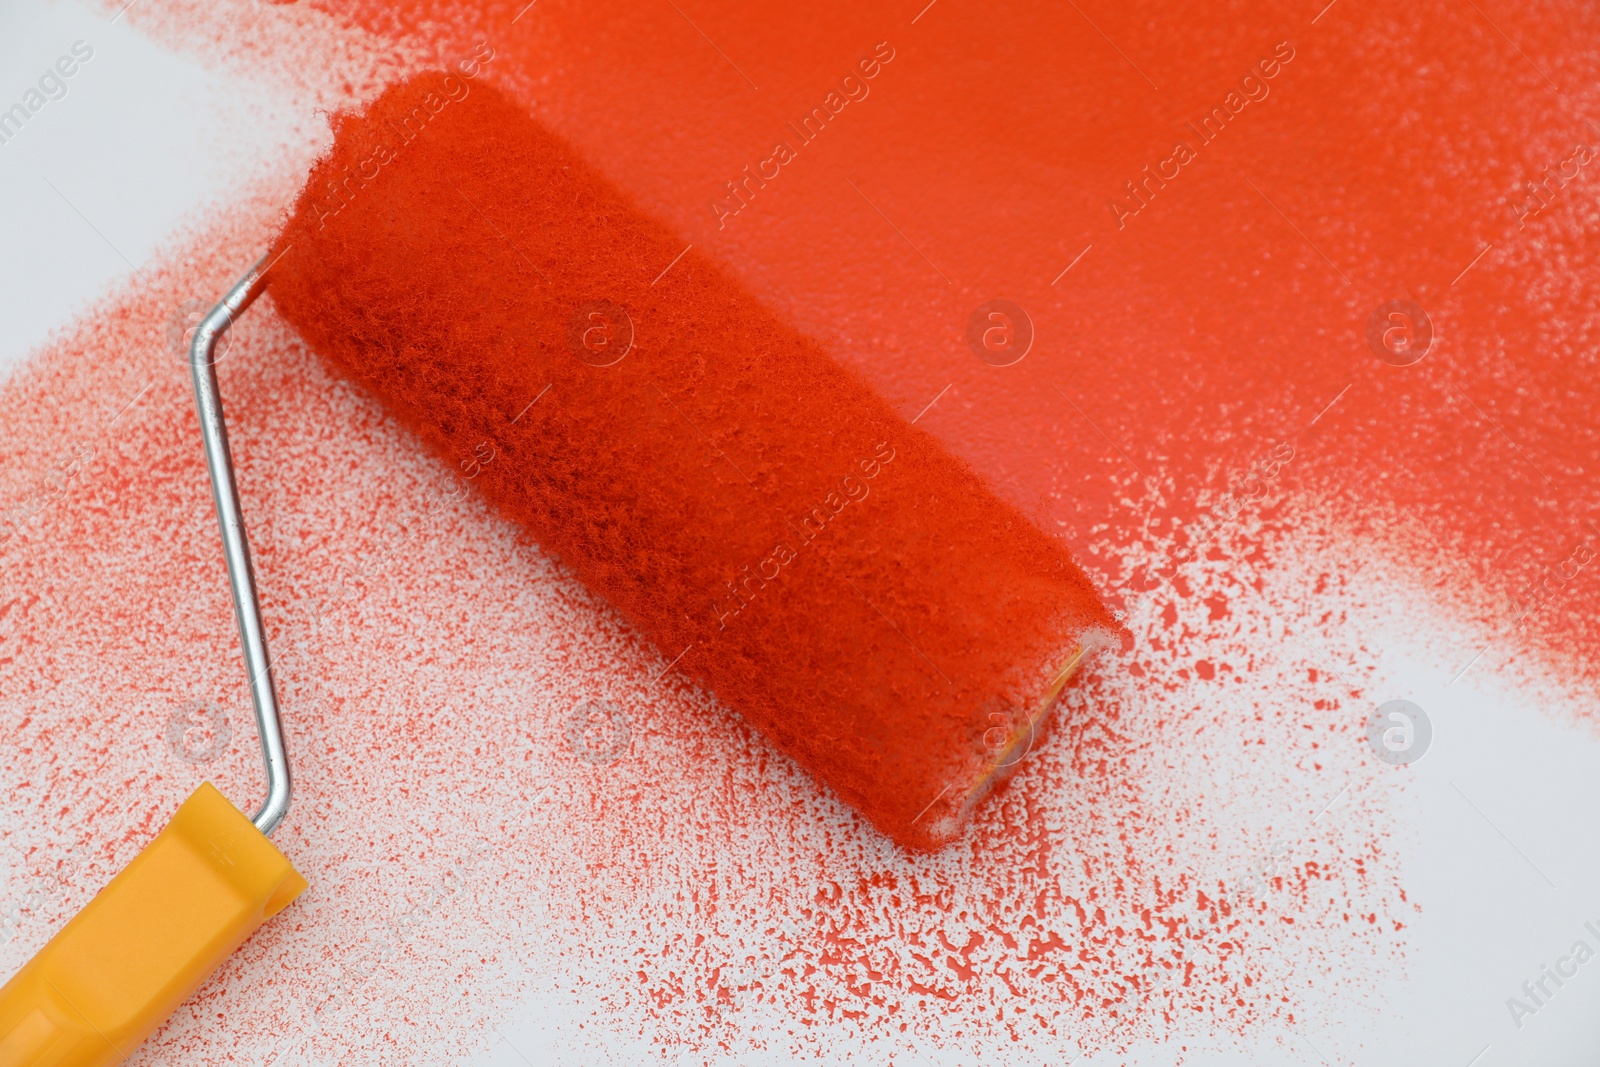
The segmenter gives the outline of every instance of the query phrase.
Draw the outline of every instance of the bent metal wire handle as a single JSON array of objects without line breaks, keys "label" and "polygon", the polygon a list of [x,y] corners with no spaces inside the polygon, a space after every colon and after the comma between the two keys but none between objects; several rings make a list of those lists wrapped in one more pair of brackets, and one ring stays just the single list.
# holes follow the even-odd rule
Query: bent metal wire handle
[{"label": "bent metal wire handle", "polygon": [[247,670],[267,780],[266,796],[251,822],[264,834],[271,834],[288,811],[292,790],[289,762],[284,744],[277,700],[261,619],[248,542],[242,518],[215,368],[214,352],[223,333],[265,288],[267,263],[263,257],[244,274],[196,328],[189,351],[192,378],[217,517],[220,526],[234,607]]}]

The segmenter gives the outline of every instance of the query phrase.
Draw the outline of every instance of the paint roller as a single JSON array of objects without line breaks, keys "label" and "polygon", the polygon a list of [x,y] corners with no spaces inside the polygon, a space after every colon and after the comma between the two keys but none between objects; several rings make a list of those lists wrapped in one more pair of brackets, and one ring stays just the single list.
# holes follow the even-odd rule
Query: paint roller
[{"label": "paint roller", "polygon": [[[269,774],[271,819],[246,820],[207,783],[164,831],[0,992],[0,1064],[116,1064],[239,943],[305,886],[265,836],[288,805],[288,773],[209,348],[264,288],[282,315],[334,366],[373,393],[447,461],[493,454],[475,479],[499,511],[523,526],[655,644],[664,667],[716,695],[882,832],[909,850],[934,850],[958,838],[978,804],[1042,736],[1050,707],[1085,656],[1124,637],[1069,553],[811,339],[770,311],[724,270],[638,208],[562,140],[493,88],[430,72],[389,88],[363,111],[335,116],[333,147],[316,165],[279,239],[198,329],[191,358],[209,467]],[[116,969],[133,942],[164,945],[158,962]],[[192,804],[216,824],[193,830]],[[241,889],[228,881],[242,866],[254,879]]]}]

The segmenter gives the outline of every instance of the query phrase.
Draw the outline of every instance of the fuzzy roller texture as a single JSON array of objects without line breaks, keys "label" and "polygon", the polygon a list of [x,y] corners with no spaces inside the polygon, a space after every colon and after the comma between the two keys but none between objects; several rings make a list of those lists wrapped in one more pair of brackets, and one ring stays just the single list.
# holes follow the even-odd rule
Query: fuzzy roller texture
[{"label": "fuzzy roller texture", "polygon": [[1077,659],[1123,635],[1067,552],[799,330],[779,319],[717,265],[685,242],[643,213],[557,137],[492,87],[432,72],[390,88],[363,112],[336,117],[334,147],[318,162],[275,249],[269,293],[309,343],[382,400],[450,461],[494,451],[475,484],[650,638],[675,669],[715,693],[898,843],[934,849],[958,836],[976,804],[1043,729],[1042,715]]}]

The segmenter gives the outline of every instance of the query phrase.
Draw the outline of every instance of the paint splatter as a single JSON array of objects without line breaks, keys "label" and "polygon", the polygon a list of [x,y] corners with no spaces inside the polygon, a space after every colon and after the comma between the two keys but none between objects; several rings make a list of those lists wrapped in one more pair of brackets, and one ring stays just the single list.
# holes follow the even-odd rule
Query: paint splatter
[{"label": "paint splatter", "polygon": [[[1370,705],[1391,696],[1380,635],[1402,617],[1437,654],[1440,675],[1496,673],[1564,696],[1593,684],[1595,504],[1593,192],[1585,169],[1570,178],[1600,54],[1575,4],[1490,13],[1517,43],[1451,8],[1219,15],[1209,8],[1103,11],[999,15],[940,4],[917,19],[848,5],[786,17],[711,6],[644,13],[544,1],[516,19],[518,5],[281,10],[318,21],[318,47],[363,73],[349,92],[492,42],[492,76],[656,214],[847,361],[1076,551],[1127,612],[1137,650],[1072,695],[1055,735],[987,809],[968,844],[928,860],[899,855],[703,696],[653,684],[666,660],[450,480],[378,408],[328,375],[264,303],[242,322],[223,375],[301,791],[280,843],[312,881],[311,893],[266,929],[140,1054],[152,1061],[441,1059],[482,1046],[515,1005],[538,996],[573,1005],[590,1031],[711,1062],[753,1048],[801,1060],[852,1039],[877,1063],[915,1045],[1022,1063],[1157,1042],[1210,1049],[1368,1009],[1377,978],[1402,967],[1413,911],[1386,809],[1405,772],[1376,765],[1361,730]],[[189,397],[156,339],[179,301],[218,290],[265,245],[295,181],[288,171],[226,230],[177,247],[146,283],[99,306],[5,385],[0,504],[34,509],[0,552],[0,708],[6,735],[7,900],[25,901],[0,964],[13,968],[162,822],[196,778],[163,747],[166,718],[183,701],[216,700],[234,715],[234,742],[206,771],[243,804],[258,784]],[[862,50],[883,39],[900,52],[871,95],[720,232],[710,202]],[[1145,207],[1120,230],[1112,199],[1282,41],[1296,56],[1175,181],[1144,186]],[[975,360],[963,337],[972,308],[1000,295],[1029,310],[1035,349],[1009,369]],[[565,738],[572,708],[601,698],[631,715],[631,755],[606,765],[575,758]],[[1395,367],[1367,342],[1374,309],[1403,297],[1427,310],[1436,339],[1420,362]],[[299,34],[265,23],[218,60],[240,66],[305,47]],[[143,2],[126,16],[198,52],[182,6]],[[1593,712],[1569,698],[1552,706],[1593,728]]]}]

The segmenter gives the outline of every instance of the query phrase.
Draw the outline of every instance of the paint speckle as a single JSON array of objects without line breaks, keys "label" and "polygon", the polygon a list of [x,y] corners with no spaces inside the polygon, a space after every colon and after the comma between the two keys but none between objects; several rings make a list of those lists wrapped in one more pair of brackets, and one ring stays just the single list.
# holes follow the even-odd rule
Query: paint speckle
[{"label": "paint speckle", "polygon": [[[1493,673],[1554,696],[1552,713],[1593,730],[1593,673],[1596,501],[1594,200],[1581,178],[1525,225],[1502,208],[1585,133],[1509,46],[1438,3],[1287,29],[1193,5],[1104,24],[1173,84],[1163,101],[1063,10],[1000,16],[939,4],[907,34],[854,7],[817,26],[728,8],[714,15],[725,48],[774,72],[752,96],[673,12],[541,3],[510,29],[518,5],[292,6],[248,34],[193,5],[144,0],[125,16],[166,41],[336,105],[491,41],[490,73],[648,208],[838,354],[1085,560],[1137,636],[1124,674],[1107,666],[1060,709],[1060,724],[954,850],[929,859],[900,854],[702,695],[657,677],[665,662],[554,561],[497,520],[370,402],[326,371],[264,302],[241,321],[222,377],[300,790],[279,842],[313,885],[173,1018],[134,1062],[437,1062],[484,1047],[515,1006],[540,998],[598,1044],[717,1061],[751,1050],[815,1061],[848,1044],[876,1063],[916,1046],[998,1063],[1119,1053],[1142,1042],[1222,1050],[1374,1005],[1379,980],[1403,970],[1414,903],[1390,809],[1409,772],[1377,762],[1364,733],[1388,666],[1378,637],[1405,619],[1442,674]],[[173,709],[212,700],[241,728],[205,771],[241,805],[260,789],[231,618],[186,382],[164,350],[168,312],[196,293],[216,293],[268,243],[298,178],[287,170],[218,229],[192,235],[64,332],[5,383],[0,460],[0,563],[0,717],[7,921],[0,970],[14,969],[152,834],[197,780],[163,735]],[[836,58],[895,33],[897,79],[721,239],[704,204],[731,158],[750,158]],[[1299,54],[1256,113],[1141,212],[1137,234],[1112,235],[1104,209],[1129,167],[1181,127],[1182,101],[1207,99],[1285,35]],[[1518,44],[1574,93],[1600,66],[1571,4],[1521,15]],[[974,360],[962,337],[971,309],[998,291],[1027,307],[1037,335],[1025,361],[1002,369]],[[1403,291],[1427,309],[1434,332],[1426,359],[1402,368],[1375,359],[1365,337],[1369,312]],[[630,754],[603,765],[573,757],[566,716],[585,700],[630,710]],[[1013,59],[1001,77],[985,58],[1002,39]],[[901,233],[849,193],[855,179]],[[1432,62],[1456,72],[1447,81],[1413,76]],[[942,283],[906,239],[954,275]]]}]

